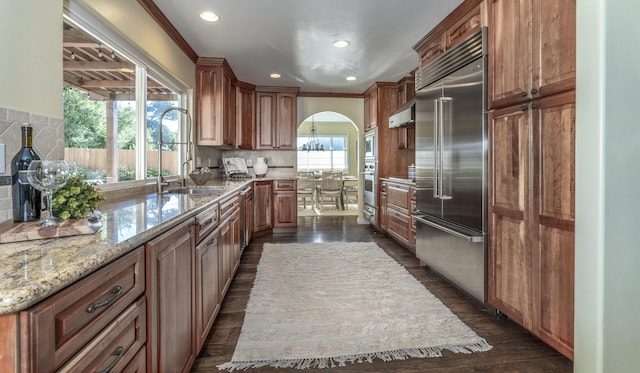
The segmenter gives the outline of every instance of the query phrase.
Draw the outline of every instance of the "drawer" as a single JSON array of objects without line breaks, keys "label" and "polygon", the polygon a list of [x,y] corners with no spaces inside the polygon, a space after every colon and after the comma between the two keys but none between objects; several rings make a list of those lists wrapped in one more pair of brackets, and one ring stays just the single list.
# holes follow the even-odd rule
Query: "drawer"
[{"label": "drawer", "polygon": [[122,372],[136,357],[146,342],[146,300],[142,296],[137,302],[133,304],[109,325],[57,372],[63,373],[70,372]]},{"label": "drawer", "polygon": [[387,202],[396,206],[401,209],[404,213],[408,213],[410,210],[411,196],[409,190],[409,186],[401,184],[395,183],[388,183],[387,191],[388,197]]},{"label": "drawer", "polygon": [[235,193],[225,198],[219,202],[220,208],[220,221],[223,221],[232,214],[235,209],[239,207],[239,193]]},{"label": "drawer", "polygon": [[196,241],[199,242],[217,227],[219,222],[219,207],[218,203],[214,203],[214,205],[208,208],[202,212],[196,215]]},{"label": "drawer", "polygon": [[296,180],[275,180],[274,183],[274,191],[296,191],[297,186],[296,185]]},{"label": "drawer", "polygon": [[49,372],[57,368],[83,348],[108,325],[144,293],[145,287],[145,279],[144,252],[143,248],[138,248],[56,294],[20,313],[21,328],[24,332],[23,344],[30,358],[28,371],[39,372]]},{"label": "drawer", "polygon": [[143,346],[136,355],[129,363],[121,373],[147,373],[146,356],[146,348],[147,347]]}]

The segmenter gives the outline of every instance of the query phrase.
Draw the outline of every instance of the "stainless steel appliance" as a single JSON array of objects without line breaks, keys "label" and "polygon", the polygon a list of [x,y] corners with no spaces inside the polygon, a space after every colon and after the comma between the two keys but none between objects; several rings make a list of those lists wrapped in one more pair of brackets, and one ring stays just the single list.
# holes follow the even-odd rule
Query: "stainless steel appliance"
[{"label": "stainless steel appliance", "polygon": [[389,117],[389,128],[406,127],[415,127],[415,98],[413,98],[408,101],[391,115]]},{"label": "stainless steel appliance", "polygon": [[363,207],[362,212],[364,217],[372,224],[377,224],[377,216],[376,212],[377,206],[377,153],[377,129],[373,129],[365,133],[364,138],[364,168],[362,173],[363,181]]},{"label": "stainless steel appliance", "polygon": [[376,141],[377,133],[377,129],[373,129],[366,132],[364,136],[364,157],[365,161],[367,160],[371,160],[375,161],[377,158],[377,145]]},{"label": "stainless steel appliance", "polygon": [[377,178],[376,165],[376,161],[365,161],[364,166],[364,171],[362,172],[363,178],[363,203],[371,206],[376,208],[376,192],[377,184],[376,180]]},{"label": "stainless steel appliance", "polygon": [[487,166],[486,73],[486,29],[483,28],[452,49],[418,71],[416,75],[416,165],[417,239],[416,256],[427,265],[482,302],[486,302],[486,245],[485,240],[486,224]]}]

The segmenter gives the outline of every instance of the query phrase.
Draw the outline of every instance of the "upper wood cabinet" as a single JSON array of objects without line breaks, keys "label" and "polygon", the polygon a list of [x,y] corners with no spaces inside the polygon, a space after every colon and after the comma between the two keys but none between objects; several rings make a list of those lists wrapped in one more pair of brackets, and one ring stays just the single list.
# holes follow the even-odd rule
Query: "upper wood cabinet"
[{"label": "upper wood cabinet", "polygon": [[576,45],[576,15],[575,0],[489,0],[489,46],[490,50],[489,67],[489,108],[497,108],[543,96],[573,89],[575,85]]},{"label": "upper wood cabinet", "polygon": [[196,65],[196,111],[195,122],[197,145],[216,146],[228,148],[235,147],[236,137],[236,77],[227,62],[221,58],[199,58]]},{"label": "upper wood cabinet", "polygon": [[[398,107],[400,107],[406,103],[415,96],[415,80],[413,76],[403,78],[398,84]],[[398,149],[415,149],[415,128],[400,127],[395,129],[396,143]]]},{"label": "upper wood cabinet", "polygon": [[250,150],[255,149],[255,86],[251,84],[239,81],[238,80],[236,87],[236,119],[237,123],[236,130],[236,147],[240,149],[245,149]]},{"label": "upper wood cabinet", "polygon": [[376,127],[377,127],[377,121],[378,117],[377,113],[378,103],[378,96],[377,87],[373,86],[365,92],[364,97],[364,127],[365,131],[367,131]]},{"label": "upper wood cabinet", "polygon": [[419,66],[423,66],[437,57],[464,39],[478,29],[487,24],[486,15],[486,3],[482,0],[466,0],[460,5],[441,22],[426,35],[413,47],[419,56]]},{"label": "upper wood cabinet", "polygon": [[295,150],[297,138],[296,132],[297,126],[297,98],[298,88],[278,87],[256,87],[256,149],[260,149]]}]

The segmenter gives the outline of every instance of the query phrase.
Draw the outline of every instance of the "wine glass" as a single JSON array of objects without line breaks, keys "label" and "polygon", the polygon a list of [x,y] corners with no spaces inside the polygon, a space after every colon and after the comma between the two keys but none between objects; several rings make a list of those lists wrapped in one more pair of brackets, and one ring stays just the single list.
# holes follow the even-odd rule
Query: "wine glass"
[{"label": "wine glass", "polygon": [[54,226],[60,223],[63,219],[53,217],[52,208],[52,195],[54,191],[64,186],[67,182],[70,176],[69,167],[66,161],[62,160],[32,160],[28,168],[27,178],[31,185],[45,194],[47,199],[48,216],[37,225],[45,227]]}]

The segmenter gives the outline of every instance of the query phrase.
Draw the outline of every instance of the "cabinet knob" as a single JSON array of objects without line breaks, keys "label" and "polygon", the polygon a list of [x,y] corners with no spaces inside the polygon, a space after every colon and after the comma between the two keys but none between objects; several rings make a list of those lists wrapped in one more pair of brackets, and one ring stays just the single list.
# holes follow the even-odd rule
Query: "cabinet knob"
[{"label": "cabinet knob", "polygon": [[525,91],[521,92],[521,97],[527,97],[528,96],[527,92],[523,92]]},{"label": "cabinet knob", "polygon": [[523,112],[526,111],[527,111],[528,107],[527,105],[523,105],[522,104],[521,109]]},{"label": "cabinet knob", "polygon": [[539,104],[538,104],[534,102],[534,103],[531,104],[531,108],[533,109],[537,109],[539,108]]},{"label": "cabinet knob", "polygon": [[536,88],[532,88],[531,91],[531,95],[534,95],[538,93],[538,90]]}]

